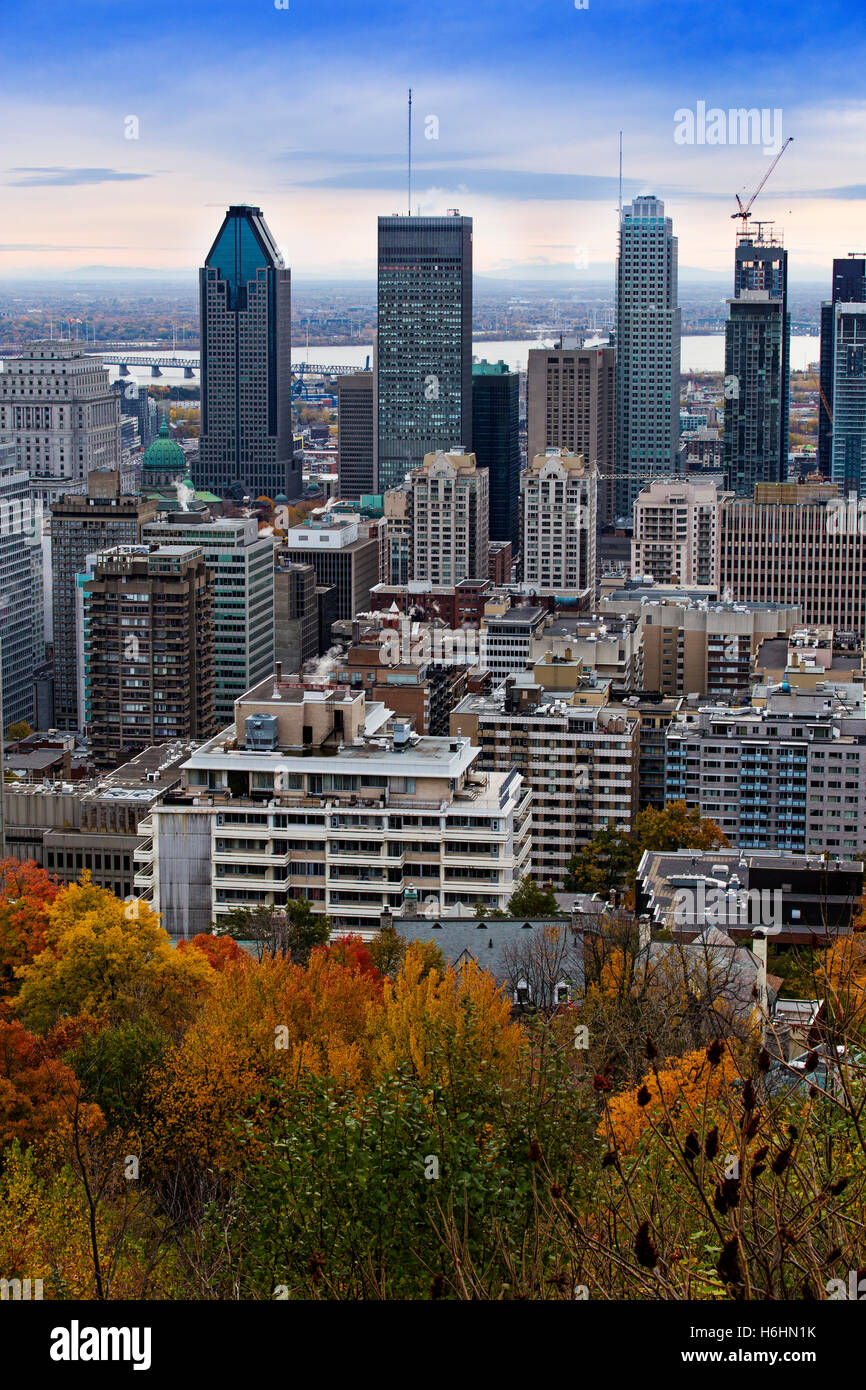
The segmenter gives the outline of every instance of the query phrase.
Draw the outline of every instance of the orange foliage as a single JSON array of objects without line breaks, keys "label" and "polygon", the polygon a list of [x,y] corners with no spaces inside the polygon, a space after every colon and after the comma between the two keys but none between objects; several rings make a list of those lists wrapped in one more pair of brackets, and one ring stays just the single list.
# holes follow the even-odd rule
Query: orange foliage
[{"label": "orange foliage", "polygon": [[[17,1138],[23,1145],[41,1140],[56,1129],[65,1130],[74,1107],[79,1084],[70,1068],[52,1056],[44,1040],[29,1032],[17,1021],[0,1023],[0,1148]],[[85,1106],[83,1118],[90,1127],[101,1113],[97,1106]]]},{"label": "orange foliage", "polygon": [[306,969],[285,958],[266,956],[260,963],[251,958],[219,976],[199,1015],[170,1055],[156,1085],[154,1101],[159,1113],[157,1143],[164,1156],[173,1153],[227,1166],[234,1161],[236,1143],[229,1130],[252,1110],[251,1101],[268,1077],[282,1077],[294,1084],[303,1072],[333,1077],[349,1086],[358,1086],[369,1076],[370,1064],[365,1047],[365,1029],[370,1012],[381,1008],[381,983],[357,969],[347,967],[324,951],[314,951]]},{"label": "orange foliage", "polygon": [[229,937],[217,937],[211,934],[201,933],[188,940],[182,939],[177,944],[178,953],[193,949],[200,952],[214,969],[221,972],[228,966],[244,961],[248,955]]},{"label": "orange foliage", "polygon": [[17,992],[16,969],[29,963],[44,949],[49,907],[57,896],[59,884],[32,861],[22,863],[8,858],[0,862],[0,1000]]},{"label": "orange foliage", "polygon": [[[644,1076],[640,1085],[611,1096],[598,1132],[609,1135],[611,1141],[627,1152],[636,1148],[642,1137],[651,1131],[669,1125],[679,1134],[693,1129],[699,1134],[716,1122],[722,1134],[735,1144],[737,1131],[732,1127],[735,1113],[733,1084],[739,1073],[733,1057],[725,1050],[720,1061],[714,1067],[703,1050],[668,1059],[659,1066],[657,1073],[651,1070]],[[640,1104],[647,1091],[650,1095],[646,1104]]]}]

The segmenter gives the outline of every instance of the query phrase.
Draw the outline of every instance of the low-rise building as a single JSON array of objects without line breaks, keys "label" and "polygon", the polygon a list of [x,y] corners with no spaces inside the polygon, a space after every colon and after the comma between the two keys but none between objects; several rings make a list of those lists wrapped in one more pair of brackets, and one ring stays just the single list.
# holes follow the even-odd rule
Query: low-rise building
[{"label": "low-rise building", "polygon": [[234,725],[200,747],[185,764],[183,788],[162,799],[141,828],[147,837],[137,853],[136,889],[161,913],[164,927],[176,936],[193,936],[234,908],[270,907],[278,911],[293,899],[308,899],[316,912],[329,914],[335,932],[374,933],[385,907],[397,914],[408,904],[434,903],[444,908],[483,900],[489,909],[502,909],[530,863],[530,790],[516,768],[501,773],[481,771],[479,750],[465,737],[434,738],[415,734],[383,705],[368,703],[362,691],[283,679],[280,671],[237,701]]}]

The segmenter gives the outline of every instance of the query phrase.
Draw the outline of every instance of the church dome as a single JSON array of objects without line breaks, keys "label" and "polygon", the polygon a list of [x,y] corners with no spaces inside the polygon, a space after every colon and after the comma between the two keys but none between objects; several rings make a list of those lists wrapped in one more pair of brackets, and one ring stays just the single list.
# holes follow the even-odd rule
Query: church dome
[{"label": "church dome", "polygon": [[162,417],[158,436],[144,452],[142,465],[144,476],[174,474],[182,476],[187,472],[186,456],[179,444],[170,437],[167,417]]}]

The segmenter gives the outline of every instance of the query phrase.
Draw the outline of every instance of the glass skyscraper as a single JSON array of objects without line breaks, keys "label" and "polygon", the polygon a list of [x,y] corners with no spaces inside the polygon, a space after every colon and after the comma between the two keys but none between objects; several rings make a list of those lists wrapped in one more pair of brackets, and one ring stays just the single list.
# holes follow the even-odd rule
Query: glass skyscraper
[{"label": "glass skyscraper", "polygon": [[821,304],[820,388],[823,398],[819,406],[818,461],[819,470],[828,478],[831,474],[833,442],[834,347],[837,329],[835,306],[840,303],[866,304],[866,259],[862,256],[850,255],[846,258],[835,258],[833,262],[831,301]]},{"label": "glass skyscraper", "polygon": [[457,444],[471,449],[472,421],[472,219],[454,212],[441,217],[387,215],[378,219],[377,437],[377,478],[375,490],[380,493],[403,480],[405,473],[422,465],[426,453],[447,451]]},{"label": "glass skyscraper", "polygon": [[727,487],[742,496],[752,496],[755,483],[784,481],[787,477],[790,355],[790,317],[787,305],[787,252],[772,238],[755,237],[751,233],[739,238],[735,255],[734,298],[728,301],[730,310],[725,334],[725,412],[723,456]]},{"label": "glass skyscraper", "polygon": [[201,360],[201,436],[196,482],[222,496],[238,488],[251,497],[297,497],[302,489],[300,463],[294,454],[291,421],[291,321],[290,274],[258,207],[232,206],[227,211],[223,224],[200,272]]},{"label": "glass skyscraper", "polygon": [[473,449],[478,467],[489,469],[489,538],[495,541],[511,541],[514,556],[518,552],[520,540],[520,470],[519,419],[519,373],[510,371],[503,361],[493,364],[483,361],[474,365],[472,371],[473,411]]},{"label": "glass skyscraper", "polygon": [[840,485],[840,494],[855,492],[861,497],[866,497],[866,303],[843,302],[833,305],[833,384],[832,399],[833,421],[830,478]]},{"label": "glass skyscraper", "polygon": [[626,475],[616,480],[616,516],[631,517],[633,504],[644,483],[655,477],[670,476],[678,468],[681,314],[678,305],[678,243],[661,199],[651,195],[638,197],[622,208],[617,265],[617,364],[618,474]]}]

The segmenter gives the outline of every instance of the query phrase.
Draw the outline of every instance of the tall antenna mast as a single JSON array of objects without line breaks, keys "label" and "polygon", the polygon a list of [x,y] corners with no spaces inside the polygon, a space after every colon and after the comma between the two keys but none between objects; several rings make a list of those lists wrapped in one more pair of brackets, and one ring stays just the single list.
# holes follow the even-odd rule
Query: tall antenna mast
[{"label": "tall antenna mast", "polygon": [[622,130],[619,133],[619,182],[618,205],[618,213],[621,222],[622,206]]},{"label": "tall antenna mast", "polygon": [[408,199],[408,215],[411,215],[412,179],[411,161],[412,151],[412,89],[410,88],[408,92],[408,183],[407,187]]}]

